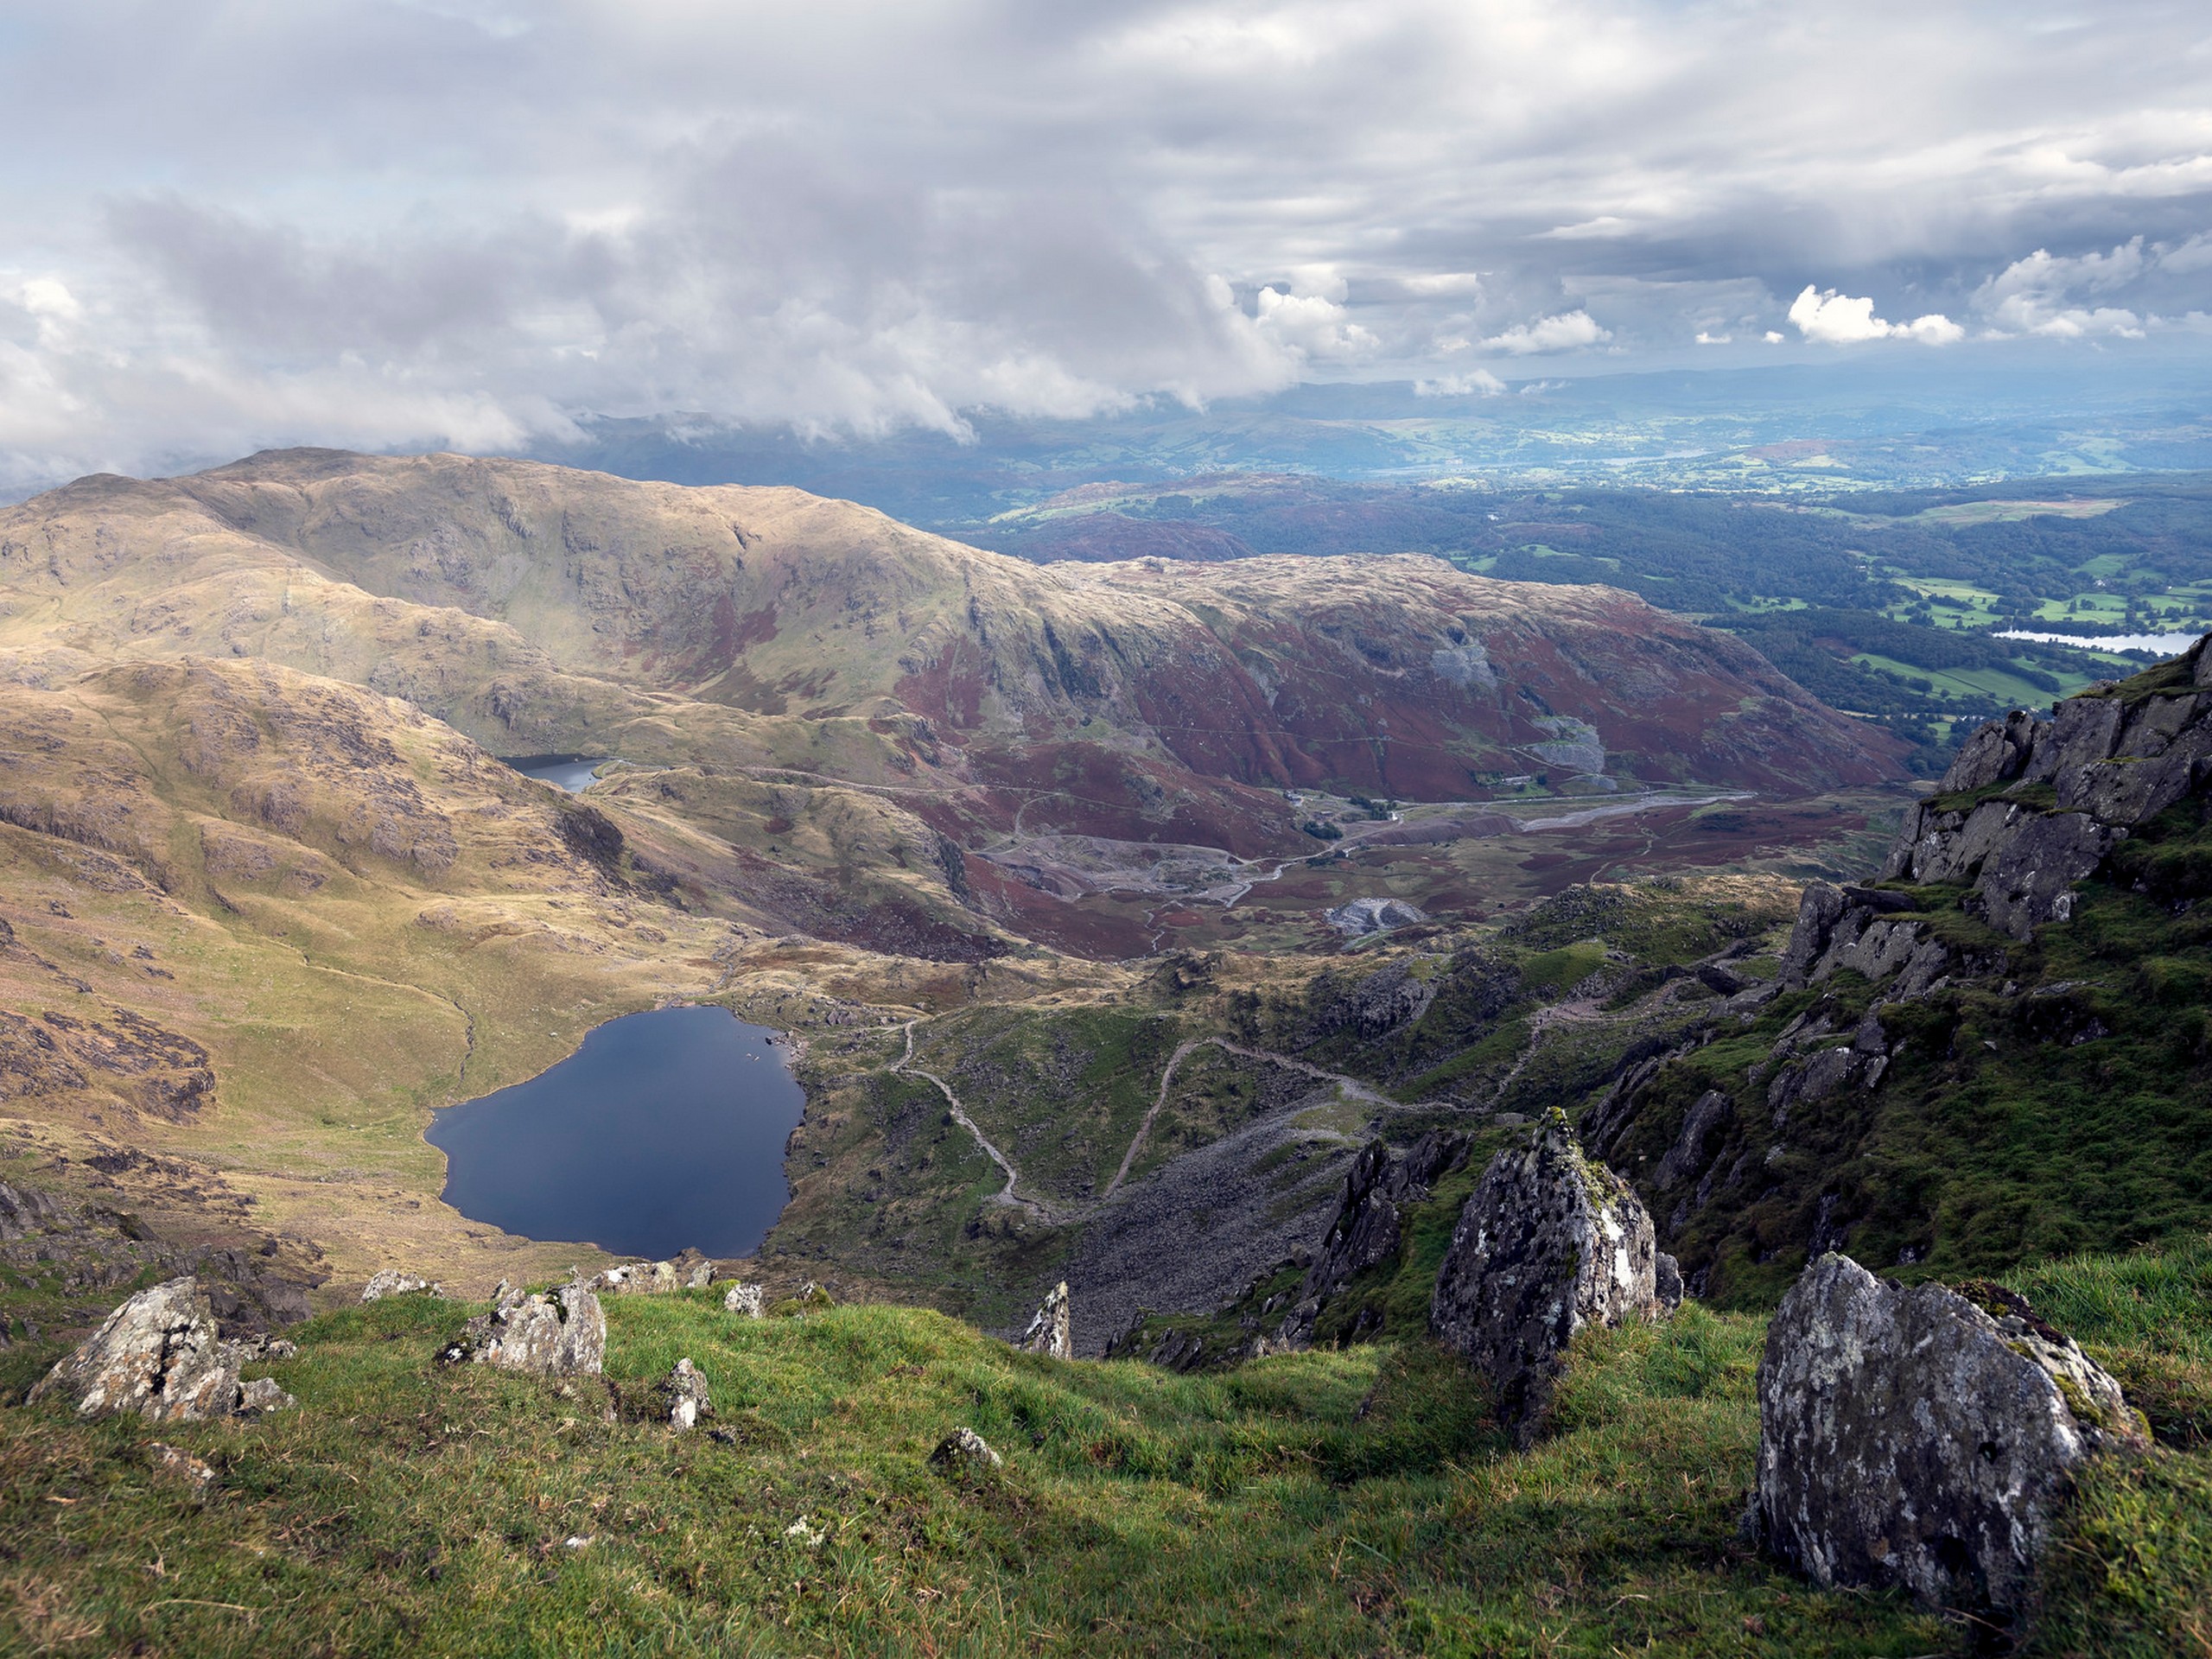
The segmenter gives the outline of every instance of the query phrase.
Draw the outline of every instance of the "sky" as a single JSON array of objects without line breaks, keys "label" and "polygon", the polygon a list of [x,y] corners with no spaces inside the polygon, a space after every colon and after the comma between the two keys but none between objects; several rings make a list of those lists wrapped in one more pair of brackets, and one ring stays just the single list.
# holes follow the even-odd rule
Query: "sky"
[{"label": "sky", "polygon": [[559,445],[583,416],[691,414],[833,435],[964,430],[977,410],[1078,418],[1164,397],[1198,406],[1317,380],[1399,380],[1430,395],[1484,395],[1533,377],[1680,365],[2048,355],[2145,362],[2212,335],[2212,7],[2194,3],[1594,3],[1580,0],[992,3],[988,0],[14,0],[0,16],[0,486],[17,491],[96,470],[150,472],[287,443],[503,451]]}]

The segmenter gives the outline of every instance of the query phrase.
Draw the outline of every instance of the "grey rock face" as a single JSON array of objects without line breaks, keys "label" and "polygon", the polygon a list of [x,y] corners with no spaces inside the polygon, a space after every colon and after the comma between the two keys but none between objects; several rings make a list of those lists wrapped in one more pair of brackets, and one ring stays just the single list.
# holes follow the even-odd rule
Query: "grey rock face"
[{"label": "grey rock face", "polygon": [[1712,1142],[1735,1118],[1735,1106],[1730,1097],[1718,1090],[1709,1090],[1692,1105],[1678,1136],[1653,1173],[1654,1183],[1663,1188],[1700,1175],[1712,1161]]},{"label": "grey rock face", "polygon": [[1402,1206],[1427,1197],[1430,1186],[1443,1175],[1465,1165],[1468,1145],[1465,1135],[1433,1129],[1407,1147],[1395,1148],[1378,1139],[1363,1148],[1346,1173],[1338,1218],[1313,1256],[1294,1305],[1278,1332],[1279,1341],[1293,1345],[1310,1340],[1323,1304],[1362,1272],[1395,1255],[1402,1237]]},{"label": "grey rock face", "polygon": [[[2025,782],[2052,781],[2061,772],[2101,761],[2113,753],[2126,711],[2118,700],[2107,697],[2074,697],[2056,704],[2052,721],[2035,732],[2029,755],[2019,774]],[[1953,787],[1948,772],[1943,786]]]},{"label": "grey rock face", "polygon": [[2023,1606],[2072,1471],[2089,1456],[2145,1443],[2141,1426],[2110,1377],[2010,1294],[1977,1286],[1996,1313],[1937,1285],[1907,1290],[1882,1282],[1847,1257],[1829,1253],[1815,1262],[1785,1298],[1771,1325],[1757,1381],[1762,1421],[1756,1505],[1767,1546],[1823,1586],[1901,1584],[1930,1603],[2012,1610]]},{"label": "grey rock face", "polygon": [[744,1317],[757,1319],[762,1318],[765,1313],[764,1287],[758,1283],[737,1282],[732,1284],[724,1294],[723,1306],[726,1311]]},{"label": "grey rock face", "polygon": [[702,1416],[712,1414],[708,1382],[689,1357],[684,1356],[655,1388],[658,1403],[670,1427],[682,1432],[693,1428]]},{"label": "grey rock face", "polygon": [[490,1313],[470,1320],[460,1338],[439,1355],[442,1363],[488,1363],[546,1377],[601,1374],[603,1369],[607,1328],[604,1313],[597,1296],[584,1285],[570,1285],[551,1296],[506,1289]]},{"label": "grey rock face", "polygon": [[0,1181],[0,1241],[18,1240],[59,1217],[59,1209],[49,1196],[35,1189],[19,1189]]},{"label": "grey rock face", "polygon": [[1538,1127],[1526,1150],[1499,1153],[1465,1206],[1438,1276],[1431,1309],[1431,1325],[1446,1344],[1467,1357],[1492,1380],[1501,1421],[1530,1439],[1548,1402],[1560,1357],[1579,1331],[1589,1325],[1613,1325],[1659,1315],[1656,1234],[1650,1217],[1624,1180],[1585,1156],[1562,1117],[1555,1113]]},{"label": "grey rock face", "polygon": [[[132,1411],[152,1421],[201,1421],[238,1414],[242,1406],[238,1349],[220,1338],[207,1295],[196,1279],[186,1276],[138,1293],[114,1310],[98,1330],[29,1391],[30,1401],[57,1398],[70,1401],[81,1418]],[[251,1411],[274,1409],[257,1383]]]},{"label": "grey rock face", "polygon": [[2069,813],[2028,818],[1986,862],[1969,903],[1992,927],[2024,941],[2039,925],[2071,918],[2074,886],[2097,869],[2116,839],[2115,831],[2084,814]]},{"label": "grey rock face", "polygon": [[2040,722],[2024,710],[2015,710],[2000,721],[1988,721],[1969,737],[1947,772],[1943,786],[1948,790],[1974,791],[2018,778],[2029,758]]},{"label": "grey rock face", "polygon": [[1074,1357],[1069,1287],[1063,1280],[1050,1292],[1038,1309],[1016,1346],[1024,1351],[1063,1359]]},{"label": "grey rock face", "polygon": [[397,1269],[384,1269],[372,1275],[365,1287],[359,1300],[365,1304],[398,1294],[424,1293],[441,1297],[445,1294],[442,1287],[420,1275]]},{"label": "grey rock face", "polygon": [[1002,1468],[1003,1459],[978,1433],[963,1425],[956,1428],[938,1445],[928,1459],[929,1465],[941,1473],[974,1477],[989,1473]]}]

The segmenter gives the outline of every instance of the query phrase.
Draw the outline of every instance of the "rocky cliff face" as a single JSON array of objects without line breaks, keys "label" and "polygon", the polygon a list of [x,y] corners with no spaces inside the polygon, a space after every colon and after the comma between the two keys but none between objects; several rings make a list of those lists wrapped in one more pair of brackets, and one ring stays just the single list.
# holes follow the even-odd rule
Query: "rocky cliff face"
[{"label": "rocky cliff face", "polygon": [[[1778,1293],[1781,1272],[1844,1243],[1883,1264],[1936,1260],[1976,1271],[2032,1251],[2123,1243],[2212,1208],[2212,1192],[2196,1174],[2203,1128],[2197,1077],[2212,1055],[2201,1007],[2212,978],[2212,938],[2197,914],[2212,875],[2212,637],[2177,659],[2060,703],[2050,719],[2018,712],[1975,733],[1931,798],[1911,810],[1878,883],[1808,886],[1775,985],[1730,999],[1685,1045],[1624,1075],[1581,1126],[1592,1149],[1635,1176],[1698,1289],[1751,1298]],[[2072,1174],[2055,1185],[2050,1164],[2067,1141]]]}]

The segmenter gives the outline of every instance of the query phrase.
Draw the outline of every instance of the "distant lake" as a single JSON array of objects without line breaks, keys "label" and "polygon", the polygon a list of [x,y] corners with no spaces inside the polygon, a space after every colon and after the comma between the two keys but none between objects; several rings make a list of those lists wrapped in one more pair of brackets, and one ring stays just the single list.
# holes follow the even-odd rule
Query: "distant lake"
[{"label": "distant lake", "polygon": [[2094,638],[2050,632],[2011,630],[1996,632],[1994,638],[2068,645],[2090,649],[2149,651],[2169,656],[2177,655],[2190,649],[2201,636],[2197,633],[2143,633],[2114,635]]},{"label": "distant lake", "polygon": [[569,793],[579,792],[594,782],[595,770],[613,757],[569,754],[503,757],[504,763],[527,777],[551,784]]},{"label": "distant lake", "polygon": [[758,1247],[791,1196],[782,1170],[785,1141],[803,1116],[804,1096],[769,1029],[742,1023],[724,1007],[658,1008],[620,1018],[591,1030],[576,1052],[537,1077],[438,1113],[425,1137],[449,1159],[444,1199],[467,1217],[535,1239],[588,1241],[616,1255],[664,1258],[690,1246],[713,1256],[745,1256]]}]

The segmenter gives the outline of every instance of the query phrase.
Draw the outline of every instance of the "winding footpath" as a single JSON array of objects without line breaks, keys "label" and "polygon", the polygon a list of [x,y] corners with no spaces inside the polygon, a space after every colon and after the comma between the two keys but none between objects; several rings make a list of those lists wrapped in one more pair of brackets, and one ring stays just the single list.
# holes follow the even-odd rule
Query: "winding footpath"
[{"label": "winding footpath", "polygon": [[1015,1165],[985,1136],[965,1110],[956,1092],[944,1079],[933,1073],[911,1065],[915,1054],[914,1027],[921,1022],[919,1016],[904,1025],[905,1052],[887,1070],[893,1073],[909,1072],[931,1083],[944,1096],[953,1119],[968,1130],[980,1147],[1006,1176],[1005,1185],[989,1200],[1007,1206],[1023,1209],[1050,1223],[1061,1219],[1048,1205],[1019,1196],[1015,1189],[1020,1175]]}]

